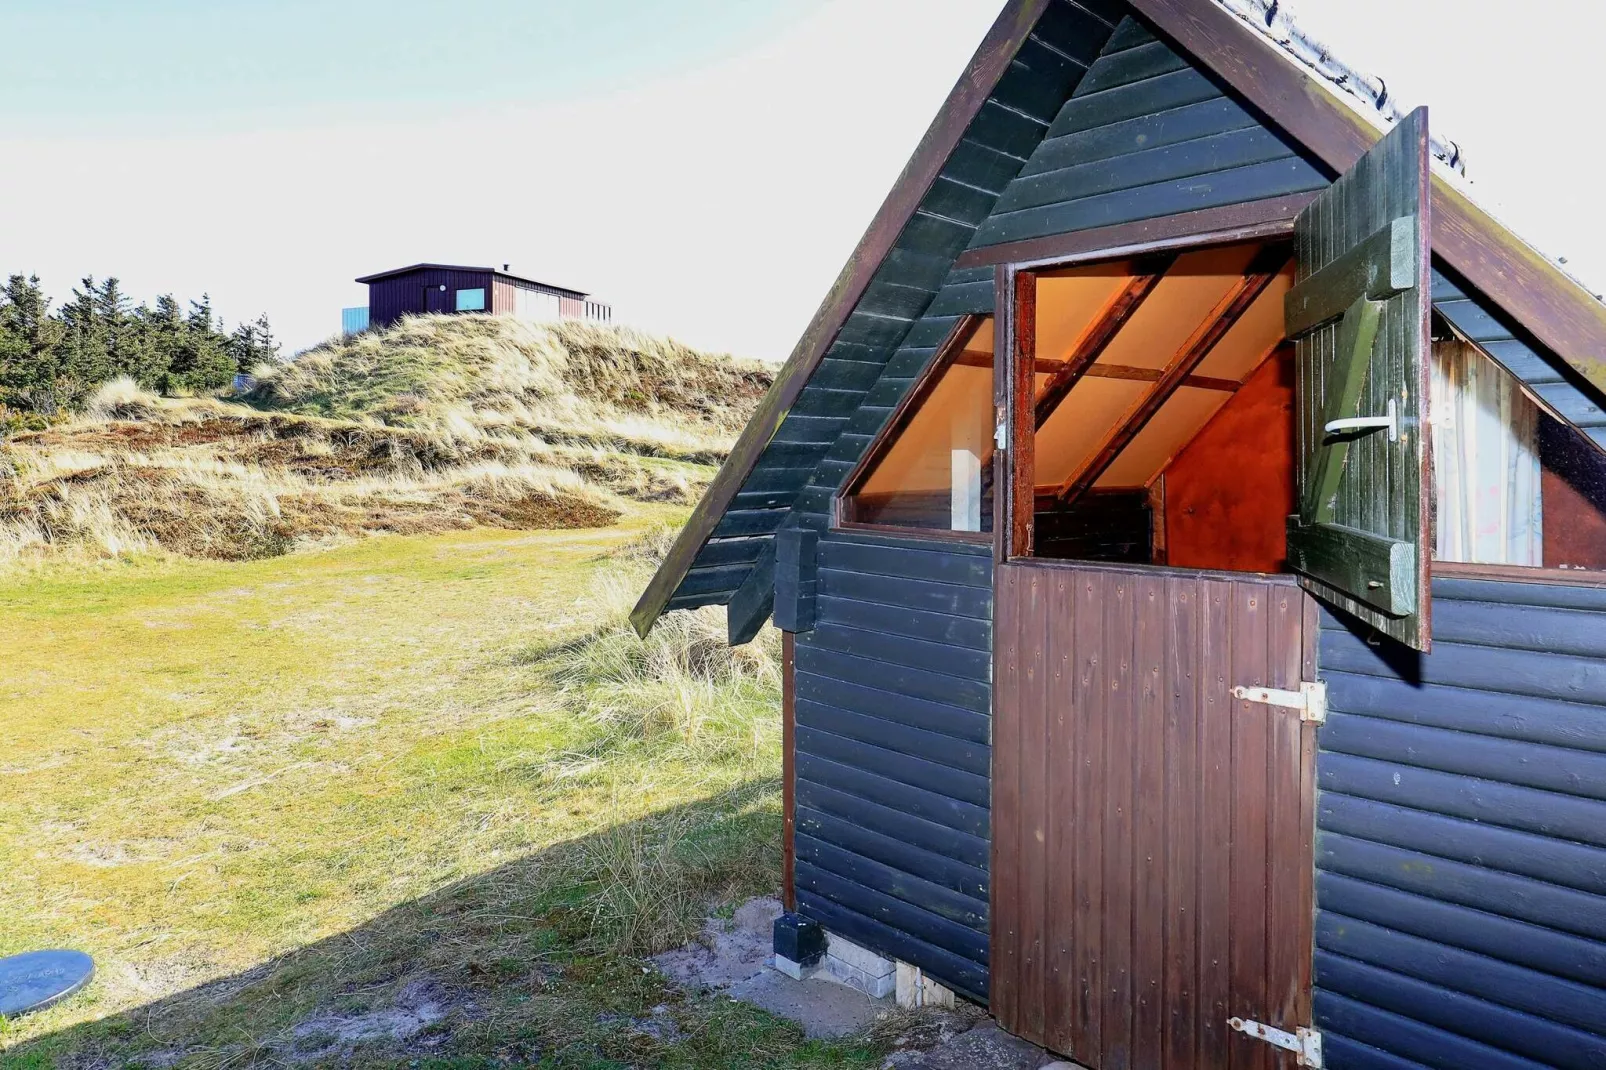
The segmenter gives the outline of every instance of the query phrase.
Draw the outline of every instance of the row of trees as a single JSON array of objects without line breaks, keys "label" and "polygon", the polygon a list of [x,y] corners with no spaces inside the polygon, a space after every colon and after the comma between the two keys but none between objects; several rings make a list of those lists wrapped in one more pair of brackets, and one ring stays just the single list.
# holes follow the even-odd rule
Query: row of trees
[{"label": "row of trees", "polygon": [[259,364],[279,360],[279,349],[265,315],[230,332],[213,313],[208,296],[190,303],[186,312],[172,295],[158,297],[154,306],[132,304],[115,278],[85,278],[68,301],[54,311],[36,276],[11,275],[0,295],[0,406],[48,417],[79,406],[102,384],[120,376],[130,376],[144,388],[168,394],[209,392],[228,386],[236,372],[249,372]]}]

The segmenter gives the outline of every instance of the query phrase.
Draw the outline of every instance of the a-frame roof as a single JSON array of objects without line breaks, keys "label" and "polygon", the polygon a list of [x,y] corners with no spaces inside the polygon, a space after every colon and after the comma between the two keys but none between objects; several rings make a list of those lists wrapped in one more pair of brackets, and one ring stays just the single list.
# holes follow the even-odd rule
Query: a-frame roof
[{"label": "a-frame roof", "polygon": [[[1290,40],[1278,5],[1256,0],[1011,0],[999,17],[636,608],[632,620],[643,633],[665,609],[728,603],[733,641],[749,639],[770,613],[775,532],[786,524],[823,524],[829,498],[960,314],[992,310],[993,264],[1027,258],[1034,238],[1057,233],[1095,234],[1108,222],[1226,213],[1237,203],[1285,199],[1290,214],[1376,143],[1395,116],[1361,100],[1347,69],[1303,38]],[[1561,412],[1606,440],[1606,305],[1477,205],[1448,167],[1434,169],[1432,213],[1436,309]],[[1217,185],[1187,178],[1211,167],[1234,181]],[[1124,187],[1114,173],[1122,167],[1143,173]],[[1053,189],[1071,190],[1062,203],[1052,203]]]}]

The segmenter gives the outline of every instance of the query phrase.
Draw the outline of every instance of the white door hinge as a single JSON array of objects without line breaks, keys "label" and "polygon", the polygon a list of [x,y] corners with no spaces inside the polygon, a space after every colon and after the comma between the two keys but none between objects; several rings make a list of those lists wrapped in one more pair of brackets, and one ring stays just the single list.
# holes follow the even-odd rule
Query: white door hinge
[{"label": "white door hinge", "polygon": [[1298,691],[1254,686],[1238,686],[1231,689],[1233,697],[1243,700],[1296,709],[1300,711],[1302,721],[1319,724],[1325,723],[1327,714],[1326,684],[1319,682],[1302,682]]},{"label": "white door hinge", "polygon": [[1300,1028],[1291,1033],[1254,1021],[1234,1017],[1228,1020],[1230,1028],[1296,1054],[1298,1066],[1319,1069],[1323,1067],[1322,1036],[1320,1032],[1307,1028]]},{"label": "white door hinge", "polygon": [[1002,451],[1008,449],[1009,437],[1008,423],[1000,421],[995,428],[995,445],[998,450]]}]

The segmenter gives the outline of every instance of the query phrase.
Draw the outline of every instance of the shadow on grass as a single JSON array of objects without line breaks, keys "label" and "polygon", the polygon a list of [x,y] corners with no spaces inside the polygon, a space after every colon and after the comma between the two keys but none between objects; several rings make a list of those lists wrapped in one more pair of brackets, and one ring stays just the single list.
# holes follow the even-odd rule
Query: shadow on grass
[{"label": "shadow on grass", "polygon": [[710,901],[732,901],[773,890],[778,882],[778,782],[766,778],[527,856],[391,909],[361,926],[257,966],[121,1014],[38,1038],[0,1055],[0,1065],[23,1067],[118,1067],[369,1066],[716,1067],[873,1065],[877,1053],[869,1044],[804,1042],[800,1030],[728,999],[673,990],[638,957],[684,943],[697,933]]}]

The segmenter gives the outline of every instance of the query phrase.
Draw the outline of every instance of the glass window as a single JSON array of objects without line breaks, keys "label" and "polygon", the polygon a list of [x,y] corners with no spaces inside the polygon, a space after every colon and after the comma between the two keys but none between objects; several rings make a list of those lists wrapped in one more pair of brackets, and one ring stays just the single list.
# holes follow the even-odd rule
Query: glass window
[{"label": "glass window", "polygon": [[456,312],[482,311],[486,310],[486,288],[473,288],[471,289],[457,289],[456,294]]},{"label": "glass window", "polygon": [[845,522],[967,532],[992,530],[993,380],[993,318],[977,316],[962,325],[881,438],[866,468],[843,495],[842,518]]},{"label": "glass window", "polygon": [[1575,427],[1556,418],[1528,394],[1516,379],[1473,344],[1453,340],[1434,343],[1431,410],[1436,516],[1435,559],[1448,562],[1594,570],[1606,569],[1606,452]]}]

